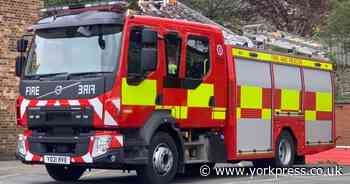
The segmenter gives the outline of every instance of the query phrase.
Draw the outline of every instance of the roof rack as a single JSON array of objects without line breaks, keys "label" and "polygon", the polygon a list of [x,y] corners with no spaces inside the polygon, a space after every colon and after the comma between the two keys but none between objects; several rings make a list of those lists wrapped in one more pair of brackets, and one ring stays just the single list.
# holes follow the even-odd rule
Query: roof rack
[{"label": "roof rack", "polygon": [[128,6],[130,4],[125,0],[55,0],[57,1],[49,0],[44,0],[44,8],[40,10],[41,17],[58,16],[66,14],[72,14],[81,13],[87,11],[107,11],[124,12]]}]

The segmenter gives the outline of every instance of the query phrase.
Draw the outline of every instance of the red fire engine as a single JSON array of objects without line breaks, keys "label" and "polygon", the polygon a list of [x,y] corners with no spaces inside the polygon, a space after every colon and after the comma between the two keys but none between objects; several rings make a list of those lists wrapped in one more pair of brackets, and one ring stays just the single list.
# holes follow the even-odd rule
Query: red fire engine
[{"label": "red fire engine", "polygon": [[[253,161],[255,166],[289,167],[296,163],[304,163],[304,156],[335,148],[334,93],[333,65],[325,61],[292,55],[236,47],[225,44],[222,32],[218,27],[186,21],[145,16],[127,15],[115,12],[113,2],[103,6],[65,7],[62,14],[46,17],[40,20],[29,29],[34,35],[28,50],[28,42],[24,39],[19,40],[17,48],[21,55],[16,62],[16,75],[21,78],[20,93],[17,103],[17,119],[18,125],[27,129],[18,138],[17,158],[27,164],[45,164],[49,175],[59,181],[70,181],[79,180],[86,168],[136,170],[143,182],[160,184],[170,182],[176,173],[188,172],[204,164],[212,165],[216,163],[237,162],[244,160]],[[47,11],[61,12],[59,7]]]}]

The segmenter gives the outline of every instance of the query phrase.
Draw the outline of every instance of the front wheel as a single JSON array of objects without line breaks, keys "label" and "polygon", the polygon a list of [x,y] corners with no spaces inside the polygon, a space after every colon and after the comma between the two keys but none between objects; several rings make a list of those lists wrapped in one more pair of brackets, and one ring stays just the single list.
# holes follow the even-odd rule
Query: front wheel
[{"label": "front wheel", "polygon": [[70,166],[50,165],[46,165],[46,169],[48,173],[54,180],[64,182],[71,182],[79,180],[79,179],[83,174],[85,172],[86,168],[74,166]]},{"label": "front wheel", "polygon": [[280,136],[276,144],[276,150],[275,163],[276,167],[289,167],[293,166],[294,162],[295,154],[295,148],[294,141],[292,137],[289,132],[284,131]]},{"label": "front wheel", "polygon": [[148,156],[149,164],[143,166],[136,171],[142,183],[163,184],[169,183],[174,177],[177,172],[178,166],[179,156],[176,145],[172,137],[168,133],[160,132],[153,136],[151,142]]}]

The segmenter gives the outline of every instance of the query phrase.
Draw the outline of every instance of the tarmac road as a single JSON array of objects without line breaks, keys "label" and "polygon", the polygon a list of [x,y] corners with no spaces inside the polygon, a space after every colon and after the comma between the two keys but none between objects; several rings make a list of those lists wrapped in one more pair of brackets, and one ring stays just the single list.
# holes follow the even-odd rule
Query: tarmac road
[{"label": "tarmac road", "polygon": [[[251,176],[248,173],[244,176],[214,176],[212,175],[207,177],[197,176],[196,177],[190,176],[181,176],[176,178],[173,183],[176,184],[245,184],[285,184],[289,183],[298,184],[346,184],[350,183],[350,167],[343,167],[342,171],[344,175],[340,176],[281,176],[277,178],[273,176]],[[0,184],[53,184],[57,183],[50,178],[46,173],[44,166],[32,166],[24,165],[16,161],[12,161],[10,162],[0,162]],[[85,174],[78,183],[85,184],[93,184],[97,183],[102,184],[133,184],[138,183],[135,172],[128,173],[124,173],[120,171],[100,170],[94,170]],[[229,165],[217,165],[217,167],[225,166]]]}]

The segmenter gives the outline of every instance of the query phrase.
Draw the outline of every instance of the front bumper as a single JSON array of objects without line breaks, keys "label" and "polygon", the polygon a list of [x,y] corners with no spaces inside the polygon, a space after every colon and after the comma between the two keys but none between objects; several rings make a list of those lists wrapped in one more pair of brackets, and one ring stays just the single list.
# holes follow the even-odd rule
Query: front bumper
[{"label": "front bumper", "polygon": [[[33,136],[31,131],[25,131],[18,143],[23,145],[18,147],[18,149],[15,155],[17,159],[21,161],[26,164],[45,164],[44,159],[44,155],[53,156],[66,156],[70,158],[71,165],[83,165],[89,167],[113,168],[125,164],[131,164],[135,162],[135,159],[131,158],[132,159],[128,158],[124,146],[124,136],[120,134],[115,131],[97,131],[92,135],[81,137],[62,138],[54,137],[40,137]],[[106,137],[106,136],[111,138],[108,144],[108,148],[103,152],[99,152],[99,154],[96,154],[96,144],[98,137]],[[67,145],[65,144],[76,145],[74,148],[69,151],[65,152],[65,149],[57,152],[58,148],[52,149],[52,145]],[[45,149],[48,144],[51,149]]]}]

